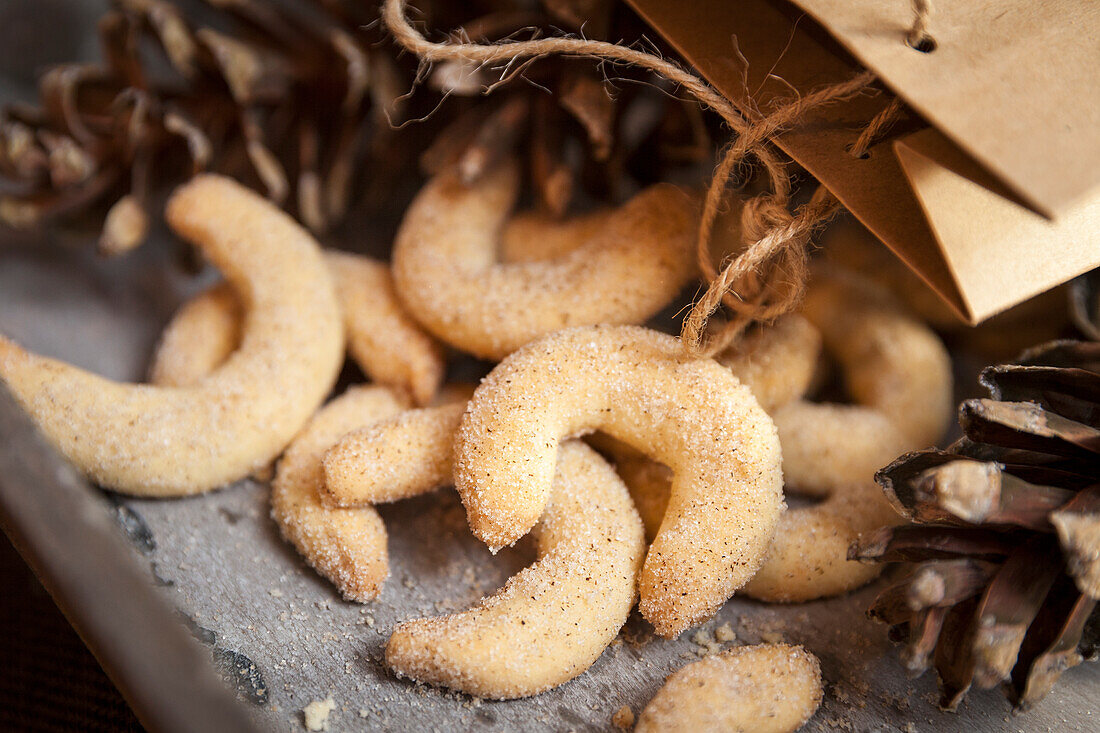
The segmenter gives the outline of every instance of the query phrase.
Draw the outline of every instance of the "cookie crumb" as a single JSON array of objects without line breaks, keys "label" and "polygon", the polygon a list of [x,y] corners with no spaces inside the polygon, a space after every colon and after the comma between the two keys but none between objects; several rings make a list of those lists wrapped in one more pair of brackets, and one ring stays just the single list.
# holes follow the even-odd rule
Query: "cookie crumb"
[{"label": "cookie crumb", "polygon": [[731,642],[737,639],[736,633],[732,629],[729,623],[724,623],[715,630],[714,635],[716,640],[721,643]]},{"label": "cookie crumb", "polygon": [[328,730],[328,718],[330,714],[335,707],[335,702],[331,696],[323,701],[314,701],[308,704],[302,711],[304,724],[307,730],[312,731],[324,731]]},{"label": "cookie crumb", "polygon": [[707,630],[701,629],[692,636],[692,643],[696,646],[695,653],[701,657],[717,652],[721,650],[721,646]]},{"label": "cookie crumb", "polygon": [[277,588],[273,588],[268,590],[269,595],[275,598],[280,598],[284,595],[283,591]]},{"label": "cookie crumb", "polygon": [[635,717],[633,711],[629,706],[623,705],[611,718],[612,725],[621,730],[627,731],[633,728],[635,721]]}]

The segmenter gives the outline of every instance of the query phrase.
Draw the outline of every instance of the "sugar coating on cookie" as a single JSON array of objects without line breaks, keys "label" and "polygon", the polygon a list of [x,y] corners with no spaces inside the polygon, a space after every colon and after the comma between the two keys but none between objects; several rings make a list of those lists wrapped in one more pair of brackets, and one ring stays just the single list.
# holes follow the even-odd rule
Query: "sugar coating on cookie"
[{"label": "sugar coating on cookie", "polygon": [[349,354],[373,382],[408,389],[417,405],[428,405],[439,388],[444,375],[445,363],[442,347],[419,326],[405,310],[395,292],[392,275],[388,265],[360,255],[329,251],[325,257],[331,269],[346,323]]},{"label": "sugar coating on cookie", "polygon": [[331,508],[322,504],[319,490],[323,478],[321,463],[325,451],[347,433],[366,424],[393,416],[408,408],[407,398],[383,386],[354,386],[319,410],[279,460],[271,491],[272,516],[284,536],[320,574],[332,581],[346,599],[361,602],[375,599],[388,573],[387,536],[381,517],[370,506],[354,509]]},{"label": "sugar coating on cookie", "polygon": [[634,733],[654,733],[668,731],[690,731],[694,733],[790,733],[799,729],[810,719],[820,704],[823,694],[820,666],[816,657],[800,646],[781,644],[762,644],[748,647],[735,647],[692,663],[672,674],[639,716]]},{"label": "sugar coating on cookie", "polygon": [[224,363],[240,345],[243,316],[240,301],[228,283],[221,282],[196,295],[180,306],[160,336],[149,371],[149,380],[152,385],[170,387],[190,387],[200,382]]},{"label": "sugar coating on cookie", "polygon": [[[811,384],[822,345],[820,333],[807,319],[793,313],[762,329],[717,358],[748,385],[776,421],[782,448],[785,491],[825,499],[815,506],[790,509],[781,518],[776,537],[760,570],[741,590],[748,596],[772,602],[798,602],[842,593],[865,584],[880,573],[883,566],[849,561],[846,548],[862,534],[899,520],[873,481],[874,472],[902,453],[918,446],[898,428],[894,419],[877,406],[810,403],[800,399]],[[668,469],[645,458],[608,446],[652,537],[663,516],[670,494]],[[907,317],[887,309],[890,320],[878,319],[876,329],[883,329],[893,322],[902,338],[912,343],[913,324]],[[862,298],[841,304],[847,311],[870,312],[879,307]],[[892,383],[905,375],[877,375],[881,383]],[[881,368],[896,368],[893,359],[879,362]],[[939,343],[929,331],[921,340]],[[867,375],[856,369],[855,376],[867,380]],[[937,392],[945,391],[942,379]],[[865,324],[871,315],[859,319]]]},{"label": "sugar coating on cookie", "polygon": [[901,521],[873,479],[875,471],[905,450],[906,440],[881,413],[864,407],[796,401],[777,410],[774,416],[783,448],[785,476],[790,491],[824,499],[814,506],[787,509],[762,567],[740,592],[751,597],[770,602],[799,602],[836,595],[862,586],[882,573],[882,565],[847,560],[848,549],[861,535]]},{"label": "sugar coating on cookie", "polygon": [[588,444],[610,459],[616,471],[626,485],[645,528],[647,542],[652,542],[658,532],[667,507],[672,479],[672,471],[667,467],[649,458],[643,453],[607,435],[597,432],[585,438]]},{"label": "sugar coating on cookie", "polygon": [[[779,519],[778,529],[761,567],[739,592],[768,602],[801,602],[843,593],[866,584],[881,573],[884,566],[847,560],[848,547],[862,534],[901,521],[873,479],[876,470],[907,450],[908,441],[881,412],[860,406],[810,403],[798,400],[775,410],[773,416],[782,446],[785,492],[820,498],[818,504],[787,509]],[[646,458],[617,453],[615,466],[628,487],[646,526],[648,536],[652,536],[662,519],[672,490],[667,468]]]},{"label": "sugar coating on cookie", "polygon": [[900,309],[888,296],[854,275],[823,266],[815,269],[813,284],[808,289],[802,313],[820,330],[826,348],[841,364],[849,391],[857,403],[879,410],[910,440],[913,449],[931,446],[940,439],[954,412],[953,381],[950,358],[942,342],[932,330]]},{"label": "sugar coating on cookie", "polygon": [[661,635],[671,636],[707,618],[757,570],[774,533],[783,503],[779,443],[774,424],[743,385],[725,368],[711,360],[686,357],[678,339],[645,328],[630,326],[600,326],[565,330],[540,339],[509,356],[483,380],[463,417],[455,449],[455,480],[474,534],[494,549],[506,546],[525,534],[541,516],[549,496],[560,440],[599,429],[671,467],[674,475],[668,510],[647,557],[641,580],[641,611]]},{"label": "sugar coating on cookie", "polygon": [[396,501],[423,493],[428,490],[452,484],[453,470],[453,440],[466,406],[465,400],[449,404],[407,411],[394,417],[349,433],[328,451],[323,462],[325,500],[332,505],[348,507]]},{"label": "sugar coating on cookie", "polygon": [[607,223],[612,211],[608,209],[601,209],[591,212],[560,219],[539,211],[520,211],[509,219],[502,230],[499,255],[501,262],[510,263],[543,261],[568,254],[598,233]]},{"label": "sugar coating on cookie", "polygon": [[643,528],[624,485],[612,469],[598,454],[577,440],[562,444],[554,471],[553,488],[545,512],[534,529],[538,556],[534,564],[514,575],[503,588],[466,612],[400,623],[388,641],[385,656],[387,665],[400,675],[485,698],[508,699],[533,695],[560,685],[585,671],[618,634],[637,596],[637,577],[644,552]]},{"label": "sugar coating on cookie", "polygon": [[[373,382],[407,390],[417,404],[426,404],[432,400],[442,380],[445,365],[441,347],[406,314],[394,292],[389,267],[364,256],[330,250],[325,252],[325,260],[332,274],[346,329],[348,353]],[[159,386],[190,386],[198,382],[226,360],[239,345],[242,315],[237,296],[228,283],[221,283],[195,296],[181,307],[165,329],[155,352],[149,380]]]},{"label": "sugar coating on cookie", "polygon": [[[504,588],[464,613],[400,624],[386,647],[386,661],[398,674],[468,692],[479,697],[507,699],[527,696],[562,684],[587,669],[617,634],[637,596],[637,579],[645,544],[641,524],[624,486],[607,464],[579,441],[565,441],[555,473],[551,501],[535,529],[539,556],[534,565],[518,573]],[[345,463],[342,469],[373,476],[357,496],[357,503],[379,499],[390,501],[428,492],[451,483],[454,435],[466,403],[462,400],[456,404],[414,409],[351,435],[328,455]]]},{"label": "sugar coating on cookie", "polygon": [[127,494],[164,497],[192,494],[223,486],[269,464],[289,443],[332,389],[344,357],[344,330],[332,280],[315,240],[286,214],[240,184],[218,175],[200,175],[175,191],[166,208],[167,222],[177,233],[196,244],[242,295],[245,316],[240,346],[224,364],[192,388],[173,388],[117,383],[56,360],[33,355],[0,336],[0,375],[49,440],[72,462],[101,485]]},{"label": "sugar coating on cookie", "polygon": [[607,216],[603,227],[567,252],[553,259],[506,264],[498,261],[499,238],[519,191],[517,166],[506,162],[467,188],[452,170],[438,175],[423,188],[406,213],[392,251],[395,286],[410,312],[432,334],[453,346],[483,358],[498,359],[541,335],[569,327],[601,323],[641,323],[670,302],[696,271],[690,252],[697,215],[697,200],[667,183],[650,187]]},{"label": "sugar coating on cookie", "polygon": [[912,442],[881,411],[859,405],[820,403],[797,400],[774,411],[772,415],[778,429],[783,450],[783,467],[786,485],[807,496],[824,497],[847,484],[873,482],[875,472],[911,448]]},{"label": "sugar coating on cookie", "polygon": [[819,505],[787,511],[763,567],[742,590],[746,595],[771,602],[798,602],[833,595],[859,587],[877,576],[883,567],[847,560],[847,548],[863,534],[900,521],[873,480],[876,471],[906,451],[923,447],[939,437],[951,414],[953,384],[947,351],[933,331],[899,310],[886,296],[858,278],[833,269],[822,268],[809,290],[804,311],[822,333],[825,346],[839,359],[850,391],[859,405],[816,404],[797,399],[772,411],[783,448],[783,469],[788,490],[825,499]]},{"label": "sugar coating on cookie", "polygon": [[822,338],[817,329],[804,317],[795,312],[781,317],[772,324],[763,327],[715,357],[717,361],[727,367],[745,384],[750,388],[763,408],[770,414],[774,409],[806,394],[815,375],[822,348]]}]

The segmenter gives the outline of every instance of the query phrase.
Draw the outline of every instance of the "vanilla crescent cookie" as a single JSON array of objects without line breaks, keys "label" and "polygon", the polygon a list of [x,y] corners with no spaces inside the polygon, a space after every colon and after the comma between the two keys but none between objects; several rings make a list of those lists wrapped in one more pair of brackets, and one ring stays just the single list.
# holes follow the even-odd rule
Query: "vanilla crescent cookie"
[{"label": "vanilla crescent cookie", "polygon": [[[770,413],[776,408],[802,396],[809,388],[815,376],[821,352],[821,338],[816,328],[799,314],[787,314],[739,341],[736,345],[715,357],[716,361],[725,366],[750,389],[763,409]],[[649,459],[642,453],[598,432],[586,440],[594,447],[611,458],[617,471],[628,487],[645,526],[648,541],[652,541],[659,528],[667,506],[672,475],[668,467]],[[783,463],[786,475],[788,456],[784,450]]]},{"label": "vanilla crescent cookie", "polygon": [[[791,446],[801,453],[799,464],[821,468],[800,478],[795,493],[824,498],[815,506],[790,508],[780,517],[776,534],[761,568],[738,592],[768,602],[799,602],[835,595],[863,585],[881,573],[882,566],[847,560],[848,547],[862,534],[900,521],[872,477],[876,469],[898,455],[897,448],[905,444],[894,428],[880,415],[864,408],[796,402],[777,411],[775,417],[783,450]],[[671,472],[664,466],[630,451],[599,445],[613,457],[616,470],[627,485],[650,540],[658,533],[670,496]],[[805,411],[818,411],[828,415],[807,415]]]},{"label": "vanilla crescent cookie", "polygon": [[415,496],[453,483],[453,442],[460,420],[475,389],[472,384],[450,383],[440,390],[432,406],[409,410],[385,420],[378,421],[347,434],[328,450],[323,461],[323,480],[321,487],[324,501],[331,506],[353,507],[394,501]]},{"label": "vanilla crescent cookie", "polygon": [[779,441],[773,423],[746,388],[728,370],[711,360],[686,357],[677,338],[637,326],[601,326],[570,329],[543,337],[509,356],[482,381],[462,420],[455,448],[455,483],[465,505],[472,531],[494,550],[515,542],[537,522],[549,497],[560,440],[599,429],[669,466],[674,474],[668,511],[649,551],[640,584],[642,613],[662,636],[672,636],[709,616],[759,568],[783,507]]},{"label": "vanilla crescent cookie", "polygon": [[321,575],[329,579],[347,600],[365,602],[377,596],[388,573],[387,534],[381,518],[370,505],[353,509],[332,508],[322,504],[319,490],[323,476],[321,462],[325,452],[345,434],[368,423],[389,418],[408,408],[408,401],[402,394],[380,386],[352,386],[343,394],[321,408],[287,449],[279,461],[271,489],[272,516],[284,536]]},{"label": "vanilla crescent cookie", "polygon": [[812,283],[808,289],[802,312],[820,332],[826,349],[837,358],[843,370],[847,386],[855,402],[882,412],[911,443],[912,449],[928,447],[940,439],[954,412],[953,382],[950,358],[942,342],[932,330],[900,309],[889,296],[856,275],[822,265],[815,268]]},{"label": "vanilla crescent cookie", "polygon": [[784,644],[763,644],[749,647],[735,647],[687,665],[671,675],[639,716],[634,733],[655,733],[667,731],[690,731],[694,733],[791,733],[802,727],[819,707],[823,694],[820,666],[817,658],[802,647]]},{"label": "vanilla crescent cookie", "polygon": [[774,409],[806,394],[814,379],[822,349],[822,339],[819,331],[803,315],[792,313],[781,317],[773,323],[749,335],[716,357],[716,361],[730,369],[753,392],[761,406],[770,414]]},{"label": "vanilla crescent cookie", "polygon": [[[484,697],[503,699],[532,695],[568,681],[588,668],[618,633],[636,599],[638,574],[645,546],[642,525],[623,483],[600,456],[578,441],[567,441],[562,447],[548,507],[534,529],[538,547],[538,561],[512,578],[504,588],[467,611],[449,616],[413,621],[398,626],[387,645],[386,662],[399,674]],[[411,410],[346,436],[325,458],[325,490],[346,506],[360,506],[419,495],[451,484],[454,436],[466,404],[462,403]]]},{"label": "vanilla crescent cookie", "polygon": [[[408,390],[418,405],[430,402],[441,383],[445,366],[441,347],[404,312],[394,292],[389,267],[364,256],[328,250],[324,257],[332,275],[345,321],[348,351],[366,375],[374,382]],[[196,296],[181,307],[164,331],[155,353],[149,381],[160,386],[192,386],[223,362],[240,345],[241,311],[237,297],[229,283],[221,283]]]},{"label": "vanilla crescent cookie", "polygon": [[797,493],[824,499],[815,505],[790,509],[784,514],[764,565],[742,590],[745,595],[768,602],[799,602],[836,595],[862,586],[880,574],[883,566],[847,560],[848,547],[861,535],[901,521],[873,479],[875,471],[906,451],[906,440],[883,414],[863,407],[795,401],[774,412],[786,467],[788,450],[792,454],[791,464],[806,468],[802,474],[787,475],[787,484],[797,488]]},{"label": "vanilla crescent cookie", "polygon": [[325,501],[334,506],[351,507],[395,501],[417,495],[452,483],[453,467],[453,440],[466,407],[466,400],[453,403],[407,411],[390,419],[378,422],[347,434],[326,453],[323,463],[324,479],[322,485]]},{"label": "vanilla crescent cookie", "polygon": [[665,306],[690,279],[696,270],[690,253],[697,215],[697,200],[672,185],[652,185],[606,216],[602,227],[564,254],[549,260],[501,264],[498,260],[499,239],[519,190],[517,166],[507,161],[467,188],[453,171],[441,173],[427,183],[405,214],[393,249],[393,272],[397,290],[411,314],[429,331],[446,343],[483,358],[498,359],[537,337],[568,327],[601,323],[641,323]]},{"label": "vanilla crescent cookie", "polygon": [[417,405],[428,404],[436,393],[443,379],[446,366],[442,346],[421,329],[403,307],[395,291],[391,270],[387,264],[349,253],[327,251],[326,255],[345,317],[349,354],[373,382],[407,389]]},{"label": "vanilla crescent cookie", "polygon": [[518,212],[508,220],[502,231],[499,256],[503,263],[512,263],[544,261],[568,254],[598,234],[606,226],[613,212],[608,209],[601,209],[562,219],[557,219],[546,213],[535,211]]},{"label": "vanilla crescent cookie", "polygon": [[200,382],[221,366],[240,345],[243,315],[239,299],[227,283],[222,282],[193,297],[180,306],[160,336],[149,371],[149,383],[164,387],[190,387]]},{"label": "vanilla crescent cookie", "polygon": [[637,578],[645,548],[642,526],[624,485],[612,469],[599,455],[579,441],[569,441],[560,446],[549,500],[533,531],[537,545],[537,561],[511,578],[503,588],[463,613],[400,623],[386,644],[386,664],[398,674],[486,698],[509,699],[537,694],[568,681],[585,671],[614,639],[625,622],[637,596]]},{"label": "vanilla crescent cookie", "polygon": [[[903,452],[919,447],[880,406],[882,399],[871,405],[816,404],[799,399],[811,384],[823,341],[817,330],[804,316],[791,314],[762,329],[717,358],[750,387],[775,420],[783,453],[783,467],[786,491],[825,499],[815,506],[793,508],[784,513],[764,565],[742,590],[748,596],[774,602],[798,602],[837,594],[861,586],[881,572],[882,567],[847,560],[847,548],[859,535],[899,521],[873,480],[874,473]],[[866,291],[856,289],[856,298],[845,296],[838,318],[854,326],[853,339],[872,330],[874,339],[905,344],[907,359],[930,372],[922,384],[934,392],[929,409],[936,411],[942,395],[951,393],[951,377],[944,367],[945,351],[934,333]],[[666,468],[612,446],[607,446],[645,521],[648,536],[653,536],[662,518],[671,492]],[[879,394],[866,388],[868,384],[893,384],[906,379],[910,366],[901,367],[895,357],[877,359],[878,374],[845,368],[845,375],[864,383],[863,396]],[[939,422],[944,425],[950,417],[941,410]],[[935,421],[925,416],[914,422],[929,424]],[[831,293],[829,302],[835,305],[841,296]]]},{"label": "vanilla crescent cookie", "polygon": [[34,355],[0,336],[0,375],[49,440],[69,459],[101,485],[131,495],[168,497],[197,493],[225,485],[269,464],[293,438],[332,389],[344,357],[344,330],[333,284],[316,241],[287,215],[240,184],[218,175],[200,175],[174,192],[166,208],[167,221],[177,233],[196,244],[243,296],[245,316],[240,346],[222,366],[191,388],[173,388],[117,383],[56,360]]},{"label": "vanilla crescent cookie", "polygon": [[905,452],[928,446],[940,437],[953,411],[953,383],[949,357],[941,341],[928,327],[904,313],[887,297],[862,280],[838,270],[819,268],[808,292],[804,313],[821,331],[826,348],[837,357],[857,405],[817,404],[797,399],[772,411],[783,450],[783,468],[787,486],[802,494],[825,498],[816,506],[792,509],[785,514],[763,567],[742,590],[748,596],[772,602],[799,602],[838,594],[862,586],[880,573],[883,566],[847,560],[847,548],[863,534],[900,521],[873,479],[876,471]]}]

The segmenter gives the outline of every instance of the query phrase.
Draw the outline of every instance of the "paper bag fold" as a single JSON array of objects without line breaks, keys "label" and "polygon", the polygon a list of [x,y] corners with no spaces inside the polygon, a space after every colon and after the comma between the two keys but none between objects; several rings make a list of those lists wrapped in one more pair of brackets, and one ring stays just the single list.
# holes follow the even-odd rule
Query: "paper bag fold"
[{"label": "paper bag fold", "polygon": [[[919,118],[893,129],[894,136],[874,144],[865,158],[855,158],[848,151],[868,121],[888,103],[886,95],[867,94],[814,111],[795,128],[779,136],[775,143],[825,185],[851,212],[932,287],[963,320],[974,324],[1100,264],[1100,190],[1050,198],[1057,203],[1057,218],[1052,222],[1034,211],[1032,192],[1004,181],[1001,168],[993,169]],[[687,0],[670,4],[661,0],[627,1],[723,94],[742,105],[755,105],[761,114],[795,94],[847,79],[862,68],[832,36],[793,6],[758,0]],[[906,46],[897,18],[881,32],[912,54],[925,56]],[[898,5],[893,15],[904,20],[906,3],[882,3],[863,0],[852,5]],[[1091,155],[1096,134],[1082,154]]]}]

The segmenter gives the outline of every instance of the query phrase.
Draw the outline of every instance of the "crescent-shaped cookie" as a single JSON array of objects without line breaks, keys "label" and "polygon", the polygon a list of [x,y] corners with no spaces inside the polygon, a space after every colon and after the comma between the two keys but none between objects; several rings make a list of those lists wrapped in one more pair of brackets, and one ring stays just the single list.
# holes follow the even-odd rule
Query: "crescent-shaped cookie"
[{"label": "crescent-shaped cookie", "polygon": [[279,460],[271,490],[272,516],[284,536],[321,575],[329,579],[348,600],[362,602],[375,599],[388,573],[387,534],[381,518],[371,506],[352,509],[331,508],[322,503],[320,489],[323,477],[321,462],[326,451],[347,433],[368,424],[397,415],[410,406],[403,395],[381,386],[354,386],[319,410]]},{"label": "crescent-shaped cookie", "polygon": [[335,506],[351,507],[390,502],[414,496],[452,483],[453,467],[453,439],[467,405],[465,399],[453,403],[407,411],[390,419],[367,426],[346,435],[326,453],[323,463],[324,480],[322,486],[326,501]]},{"label": "crescent-shaped cookie", "polygon": [[777,408],[803,396],[810,388],[816,373],[822,349],[822,339],[819,331],[803,315],[792,313],[781,317],[771,324],[748,336],[716,357],[716,361],[727,367],[751,390],[763,409],[770,413]]},{"label": "crescent-shaped cookie", "polygon": [[[641,522],[619,477],[594,451],[578,441],[566,441],[557,464],[550,503],[534,529],[539,552],[535,563],[512,578],[505,587],[468,611],[444,617],[412,621],[397,627],[387,647],[386,662],[397,672],[417,680],[448,686],[477,696],[504,699],[532,695],[570,680],[588,668],[617,634],[635,601],[638,575],[645,546]],[[465,403],[409,411],[346,436],[325,458],[326,491],[345,506],[359,506],[418,495],[451,484],[454,437]]]},{"label": "crescent-shaped cookie", "polygon": [[[518,193],[518,174],[515,164],[506,162],[467,188],[453,171],[441,173],[426,184],[406,213],[393,249],[393,268],[396,287],[411,314],[436,337],[462,350],[486,359],[498,359],[537,337],[568,327],[604,323],[641,323],[671,301],[695,272],[690,252],[697,216],[695,199],[675,187],[664,184],[650,187],[608,215],[596,232],[552,259],[507,264],[498,261],[499,239]],[[584,227],[576,227],[577,234],[587,234]]]},{"label": "crescent-shaped cookie", "polygon": [[53,444],[83,471],[105,487],[133,495],[166,497],[198,493],[228,484],[270,463],[294,437],[331,390],[344,358],[344,329],[332,281],[315,240],[285,213],[234,181],[215,175],[200,175],[176,191],[166,207],[167,221],[180,235],[196,244],[243,296],[245,316],[240,348],[218,369],[192,388],[171,388],[118,383],[56,360],[30,353],[0,336],[0,376]]},{"label": "crescent-shaped cookie", "polygon": [[802,312],[821,333],[825,348],[840,362],[848,389],[856,403],[881,411],[910,442],[914,449],[931,446],[940,439],[954,412],[953,382],[950,358],[942,342],[931,329],[899,308],[889,297],[861,278],[834,268],[822,266],[815,269],[813,282],[808,289]]},{"label": "crescent-shaped cookie", "polygon": [[516,574],[497,592],[463,613],[404,622],[395,629],[386,647],[386,662],[395,672],[419,681],[450,687],[484,698],[509,699],[533,695],[559,685],[586,671],[618,633],[637,598],[637,578],[644,550],[643,529],[624,485],[610,466],[591,449],[576,440],[561,445],[549,501],[533,532],[539,554],[534,564]]},{"label": "crescent-shaped cookie", "polygon": [[[441,348],[404,311],[394,292],[389,266],[363,256],[330,250],[325,252],[325,260],[331,272],[345,322],[348,353],[373,382],[407,390],[417,404],[426,404],[432,400],[442,380],[445,366]],[[239,345],[242,315],[237,297],[229,283],[221,283],[195,296],[181,307],[163,332],[154,356],[149,381],[160,386],[192,386],[223,363]]]},{"label": "crescent-shaped cookie", "polygon": [[735,647],[687,665],[670,676],[639,717],[634,733],[658,733],[688,730],[692,733],[793,733],[805,724],[820,705],[823,695],[820,665],[816,657],[801,647],[784,644],[762,644],[748,647]]},{"label": "crescent-shaped cookie", "polygon": [[509,356],[481,382],[462,421],[455,450],[455,481],[474,533],[493,549],[509,545],[527,532],[541,516],[550,492],[560,440],[599,429],[669,466],[674,474],[668,511],[648,554],[641,580],[641,611],[661,635],[672,636],[709,616],[759,568],[783,507],[779,443],[775,427],[748,390],[728,370],[711,360],[686,357],[677,339],[642,327],[607,326],[570,329],[539,339]]},{"label": "crescent-shaped cookie", "polygon": [[864,585],[881,573],[882,566],[847,560],[848,549],[860,535],[901,521],[873,479],[875,471],[905,451],[906,440],[883,414],[864,407],[796,401],[776,411],[774,415],[784,453],[793,453],[792,464],[806,468],[805,473],[787,476],[788,484],[797,487],[798,493],[823,499],[813,506],[792,508],[784,514],[764,565],[742,590],[745,595],[769,602],[800,602],[842,593]]}]

